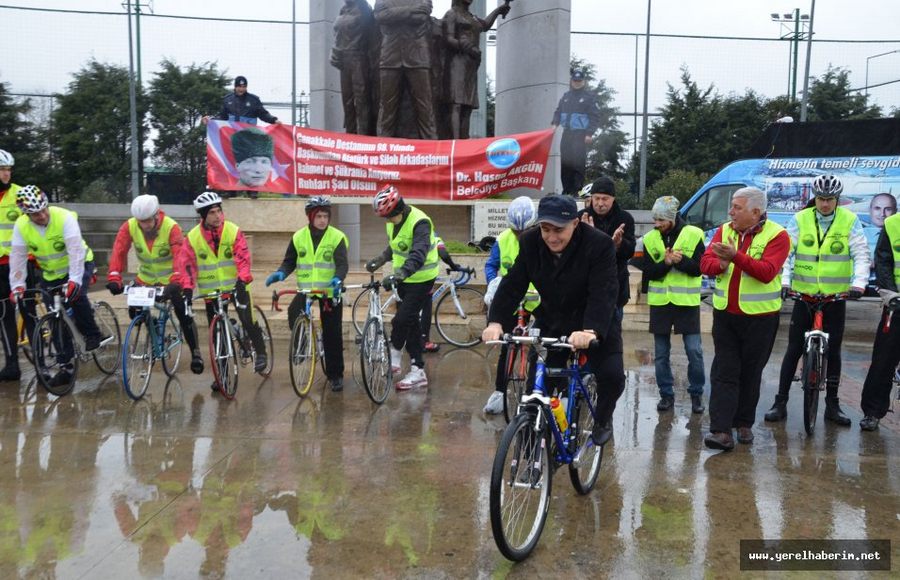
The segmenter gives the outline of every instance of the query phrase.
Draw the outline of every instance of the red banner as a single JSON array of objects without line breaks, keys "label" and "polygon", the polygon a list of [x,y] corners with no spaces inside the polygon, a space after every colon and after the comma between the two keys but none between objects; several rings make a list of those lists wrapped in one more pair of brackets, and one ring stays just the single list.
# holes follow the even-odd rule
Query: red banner
[{"label": "red banner", "polygon": [[254,126],[236,122],[210,121],[207,131],[208,164],[207,179],[210,188],[225,190],[250,190],[306,195],[373,196],[384,183],[396,183],[406,196],[414,198],[456,200],[483,198],[516,188],[541,189],[553,136],[553,129],[492,138],[461,140],[412,140],[362,136],[282,125]]}]

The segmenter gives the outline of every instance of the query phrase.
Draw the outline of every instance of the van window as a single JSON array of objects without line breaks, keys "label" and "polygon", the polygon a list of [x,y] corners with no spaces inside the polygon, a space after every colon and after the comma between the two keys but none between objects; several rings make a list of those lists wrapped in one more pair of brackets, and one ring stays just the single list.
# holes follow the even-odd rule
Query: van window
[{"label": "van window", "polygon": [[696,226],[705,231],[715,228],[729,220],[730,201],[733,193],[744,186],[743,184],[734,184],[714,187],[706,191],[687,211],[683,217],[688,224]]}]

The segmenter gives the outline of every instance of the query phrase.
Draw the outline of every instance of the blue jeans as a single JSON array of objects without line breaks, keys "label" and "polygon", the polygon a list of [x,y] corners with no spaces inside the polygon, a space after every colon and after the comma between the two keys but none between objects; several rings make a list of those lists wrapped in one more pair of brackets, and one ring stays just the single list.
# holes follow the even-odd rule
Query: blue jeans
[{"label": "blue jeans", "polygon": [[[690,395],[702,395],[705,382],[705,376],[701,340],[700,334],[683,334],[683,339],[685,350],[688,360],[688,377],[689,385],[687,390]],[[670,365],[671,339],[671,334],[655,334],[655,373],[658,386],[661,397],[674,397],[674,379]]]}]

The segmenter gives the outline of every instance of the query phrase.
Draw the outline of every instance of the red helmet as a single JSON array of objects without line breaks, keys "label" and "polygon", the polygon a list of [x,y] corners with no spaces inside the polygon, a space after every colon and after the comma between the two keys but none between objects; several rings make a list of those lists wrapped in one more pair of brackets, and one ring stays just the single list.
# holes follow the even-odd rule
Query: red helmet
[{"label": "red helmet", "polygon": [[402,200],[402,197],[398,189],[392,185],[385,185],[376,195],[373,200],[373,208],[375,213],[381,217],[389,217],[395,213]]}]

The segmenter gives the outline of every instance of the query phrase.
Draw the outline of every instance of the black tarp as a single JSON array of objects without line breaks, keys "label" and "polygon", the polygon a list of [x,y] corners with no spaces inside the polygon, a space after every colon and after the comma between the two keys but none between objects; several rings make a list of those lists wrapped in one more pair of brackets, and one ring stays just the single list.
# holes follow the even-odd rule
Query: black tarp
[{"label": "black tarp", "polygon": [[745,154],[744,158],[846,157],[855,156],[881,156],[900,155],[900,118],[884,118],[878,119],[812,122],[800,123],[774,123],[770,125]]}]

